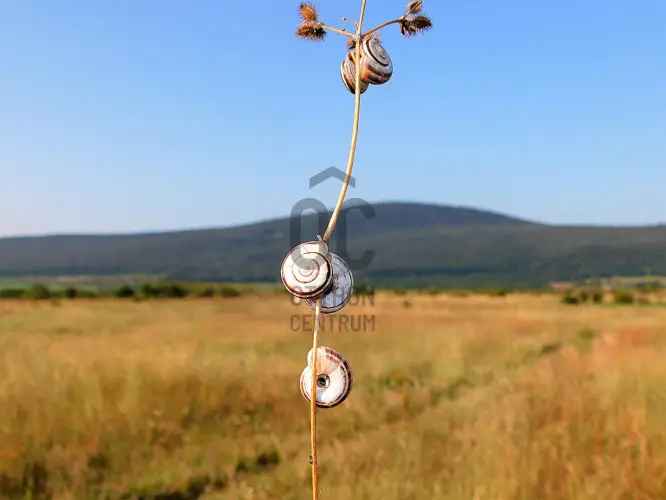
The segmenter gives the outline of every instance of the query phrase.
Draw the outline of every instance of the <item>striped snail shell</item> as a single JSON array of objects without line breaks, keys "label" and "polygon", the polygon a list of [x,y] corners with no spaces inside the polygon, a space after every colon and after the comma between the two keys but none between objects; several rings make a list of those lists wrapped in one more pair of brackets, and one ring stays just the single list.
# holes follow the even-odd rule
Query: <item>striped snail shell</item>
[{"label": "striped snail shell", "polygon": [[[355,87],[356,69],[354,49],[350,49],[341,64],[341,74],[342,80],[348,90],[353,94],[355,94]],[[361,79],[360,86],[361,95],[368,89],[369,84]]]},{"label": "striped snail shell", "polygon": [[[325,314],[331,314],[340,311],[348,303],[352,296],[353,292],[353,275],[347,263],[338,255],[331,252],[330,257],[332,268],[332,284],[321,297],[321,312]],[[308,299],[307,302],[313,309],[316,304],[316,300]]]},{"label": "striped snail shell", "polygon": [[322,241],[313,241],[300,244],[291,249],[283,261],[281,268],[281,278],[285,287],[293,296],[303,299],[313,299],[323,294],[331,285],[333,276],[327,244]]},{"label": "striped snail shell", "polygon": [[363,39],[361,47],[362,56],[360,68],[361,79],[366,82],[377,85],[386,83],[391,78],[393,71],[393,67],[391,59],[387,51],[386,51],[377,37],[370,37]]},{"label": "striped snail shell", "polygon": [[[316,405],[321,408],[332,408],[342,403],[350,393],[352,385],[352,373],[348,362],[336,351],[330,348],[321,346],[317,350],[316,400]],[[307,365],[300,377],[300,385],[301,393],[308,402],[311,398],[313,353],[312,348],[307,357]]]}]

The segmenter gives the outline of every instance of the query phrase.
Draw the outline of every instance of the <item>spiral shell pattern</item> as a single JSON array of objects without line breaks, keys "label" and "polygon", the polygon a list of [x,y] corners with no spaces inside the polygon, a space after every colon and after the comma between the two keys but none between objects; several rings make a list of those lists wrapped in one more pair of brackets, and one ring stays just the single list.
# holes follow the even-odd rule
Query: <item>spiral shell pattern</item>
[{"label": "spiral shell pattern", "polygon": [[297,245],[287,255],[283,261],[281,269],[281,279],[287,290],[296,297],[304,299],[311,299],[320,296],[330,287],[333,276],[327,245],[321,241],[312,241]]},{"label": "spiral shell pattern", "polygon": [[[341,64],[341,74],[342,80],[348,90],[353,94],[355,94],[355,87],[356,69],[354,49],[352,49],[346,55]],[[369,84],[361,79],[360,86],[361,95],[368,89]]]},{"label": "spiral shell pattern", "polygon": [[362,52],[361,69],[361,79],[366,82],[377,85],[384,84],[391,78],[393,71],[392,61],[387,51],[386,51],[377,37],[370,37],[363,40],[361,47]]},{"label": "spiral shell pattern", "polygon": [[[321,312],[325,314],[332,314],[341,310],[348,303],[352,296],[353,292],[353,276],[351,270],[345,261],[335,253],[329,253],[332,266],[332,284],[321,297]],[[306,301],[313,309],[316,304],[315,300],[309,299]]]},{"label": "spiral shell pattern", "polygon": [[[316,401],[316,405],[321,408],[332,408],[342,403],[350,393],[352,386],[352,374],[350,366],[341,354],[331,348],[322,346],[317,349]],[[300,376],[300,387],[302,395],[309,402],[311,397],[313,353],[312,348],[307,357],[307,365]]]}]

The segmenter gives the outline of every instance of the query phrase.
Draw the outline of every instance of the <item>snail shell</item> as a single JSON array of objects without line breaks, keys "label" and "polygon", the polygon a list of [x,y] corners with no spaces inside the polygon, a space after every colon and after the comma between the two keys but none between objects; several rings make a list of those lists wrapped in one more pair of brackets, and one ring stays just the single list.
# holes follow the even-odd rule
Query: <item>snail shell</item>
[{"label": "snail shell", "polygon": [[361,79],[366,82],[377,85],[386,83],[391,78],[393,71],[393,67],[391,59],[387,51],[386,51],[377,37],[371,37],[363,39],[361,47],[362,55],[360,69],[361,75]]},{"label": "snail shell", "polygon": [[[342,403],[350,393],[352,385],[352,373],[348,362],[336,351],[330,348],[321,346],[317,350],[316,405],[321,408],[332,408]],[[300,391],[306,400],[310,401],[311,395],[313,350],[311,349],[307,357],[307,365],[300,377]]]},{"label": "snail shell", "polygon": [[328,254],[328,247],[324,241],[312,241],[296,245],[287,255],[283,261],[281,268],[281,279],[287,290],[296,297],[303,299],[311,299],[322,295],[331,285],[333,276],[332,269]]},{"label": "snail shell", "polygon": [[[354,49],[350,49],[341,64],[341,74],[342,80],[348,90],[353,94],[355,94],[355,87],[356,69]],[[368,89],[369,84],[361,79],[360,86],[361,95]]]},{"label": "snail shell", "polygon": [[[331,314],[339,311],[348,303],[352,296],[353,292],[353,275],[347,263],[340,257],[337,254],[331,253],[329,254],[332,266],[332,284],[321,297],[321,312],[325,314]],[[307,303],[314,308],[316,304],[316,300],[308,299]]]}]

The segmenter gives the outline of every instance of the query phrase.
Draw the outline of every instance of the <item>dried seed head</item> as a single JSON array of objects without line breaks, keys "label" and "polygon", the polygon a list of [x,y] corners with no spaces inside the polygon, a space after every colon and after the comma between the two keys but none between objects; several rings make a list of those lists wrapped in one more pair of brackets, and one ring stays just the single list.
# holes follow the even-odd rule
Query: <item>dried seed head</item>
[{"label": "dried seed head", "polygon": [[401,31],[402,35],[408,37],[416,35],[418,33],[428,30],[432,27],[432,22],[427,16],[423,15],[417,16],[411,15],[407,15],[402,19],[401,24]]},{"label": "dried seed head", "polygon": [[305,21],[312,21],[316,22],[318,19],[316,8],[311,3],[302,2],[299,7],[299,12],[304,22]]},{"label": "dried seed head", "polygon": [[312,21],[303,21],[299,26],[296,32],[296,35],[302,38],[307,39],[314,41],[320,41],[325,38],[326,32],[320,23]]},{"label": "dried seed head", "polygon": [[416,14],[420,13],[423,7],[423,1],[421,0],[413,0],[408,3],[406,11],[406,14]]},{"label": "dried seed head", "polygon": [[430,18],[424,15],[420,15],[415,18],[413,22],[413,25],[417,31],[424,31],[428,30],[432,28],[432,22]]}]

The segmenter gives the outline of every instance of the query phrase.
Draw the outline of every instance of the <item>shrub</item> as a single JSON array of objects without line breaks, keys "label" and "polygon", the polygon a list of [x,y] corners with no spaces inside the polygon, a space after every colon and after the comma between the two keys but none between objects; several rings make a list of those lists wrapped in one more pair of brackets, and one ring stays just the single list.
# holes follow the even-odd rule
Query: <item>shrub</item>
[{"label": "shrub", "polygon": [[182,298],[188,296],[188,291],[181,285],[169,283],[157,284],[144,283],[140,289],[141,295],[148,298]]},{"label": "shrub", "polygon": [[592,292],[592,300],[595,304],[599,304],[603,303],[604,299],[604,295],[602,290],[596,290]]},{"label": "shrub", "polygon": [[35,300],[45,300],[51,298],[51,293],[49,289],[45,285],[39,284],[34,284],[28,291],[28,297]]},{"label": "shrub", "polygon": [[207,298],[214,297],[215,295],[215,289],[211,287],[207,287],[199,291],[197,295],[202,298]]},{"label": "shrub", "polygon": [[374,296],[375,294],[375,289],[371,286],[367,284],[361,283],[359,284],[354,286],[354,294],[358,296]]},{"label": "shrub", "polygon": [[635,297],[630,291],[619,290],[614,293],[614,300],[616,304],[623,305],[635,304]]},{"label": "shrub", "polygon": [[0,299],[12,299],[23,298],[26,294],[26,290],[22,289],[14,288],[9,288],[0,290]]},{"label": "shrub", "polygon": [[220,288],[220,295],[225,298],[233,298],[241,296],[241,291],[236,288],[229,286],[224,286]]},{"label": "shrub", "polygon": [[158,296],[159,291],[156,287],[149,283],[144,283],[140,288],[140,292],[142,296],[149,297],[154,297]]},{"label": "shrub", "polygon": [[574,305],[583,304],[591,301],[598,304],[603,302],[603,292],[600,290],[579,289],[575,290],[568,290],[562,298],[562,303],[570,305]]},{"label": "shrub", "polygon": [[67,287],[64,291],[63,293],[65,297],[69,299],[73,299],[79,296],[79,293],[77,289],[73,287]]},{"label": "shrub", "polygon": [[577,305],[580,303],[580,299],[575,295],[573,293],[567,292],[562,298],[562,303],[568,305]]},{"label": "shrub", "polygon": [[183,287],[179,285],[175,284],[168,284],[162,286],[160,292],[160,296],[171,298],[183,298],[188,295],[188,291]]},{"label": "shrub", "polygon": [[113,294],[114,294],[115,297],[120,298],[130,298],[135,296],[135,290],[131,287],[128,285],[123,285],[115,290]]}]

